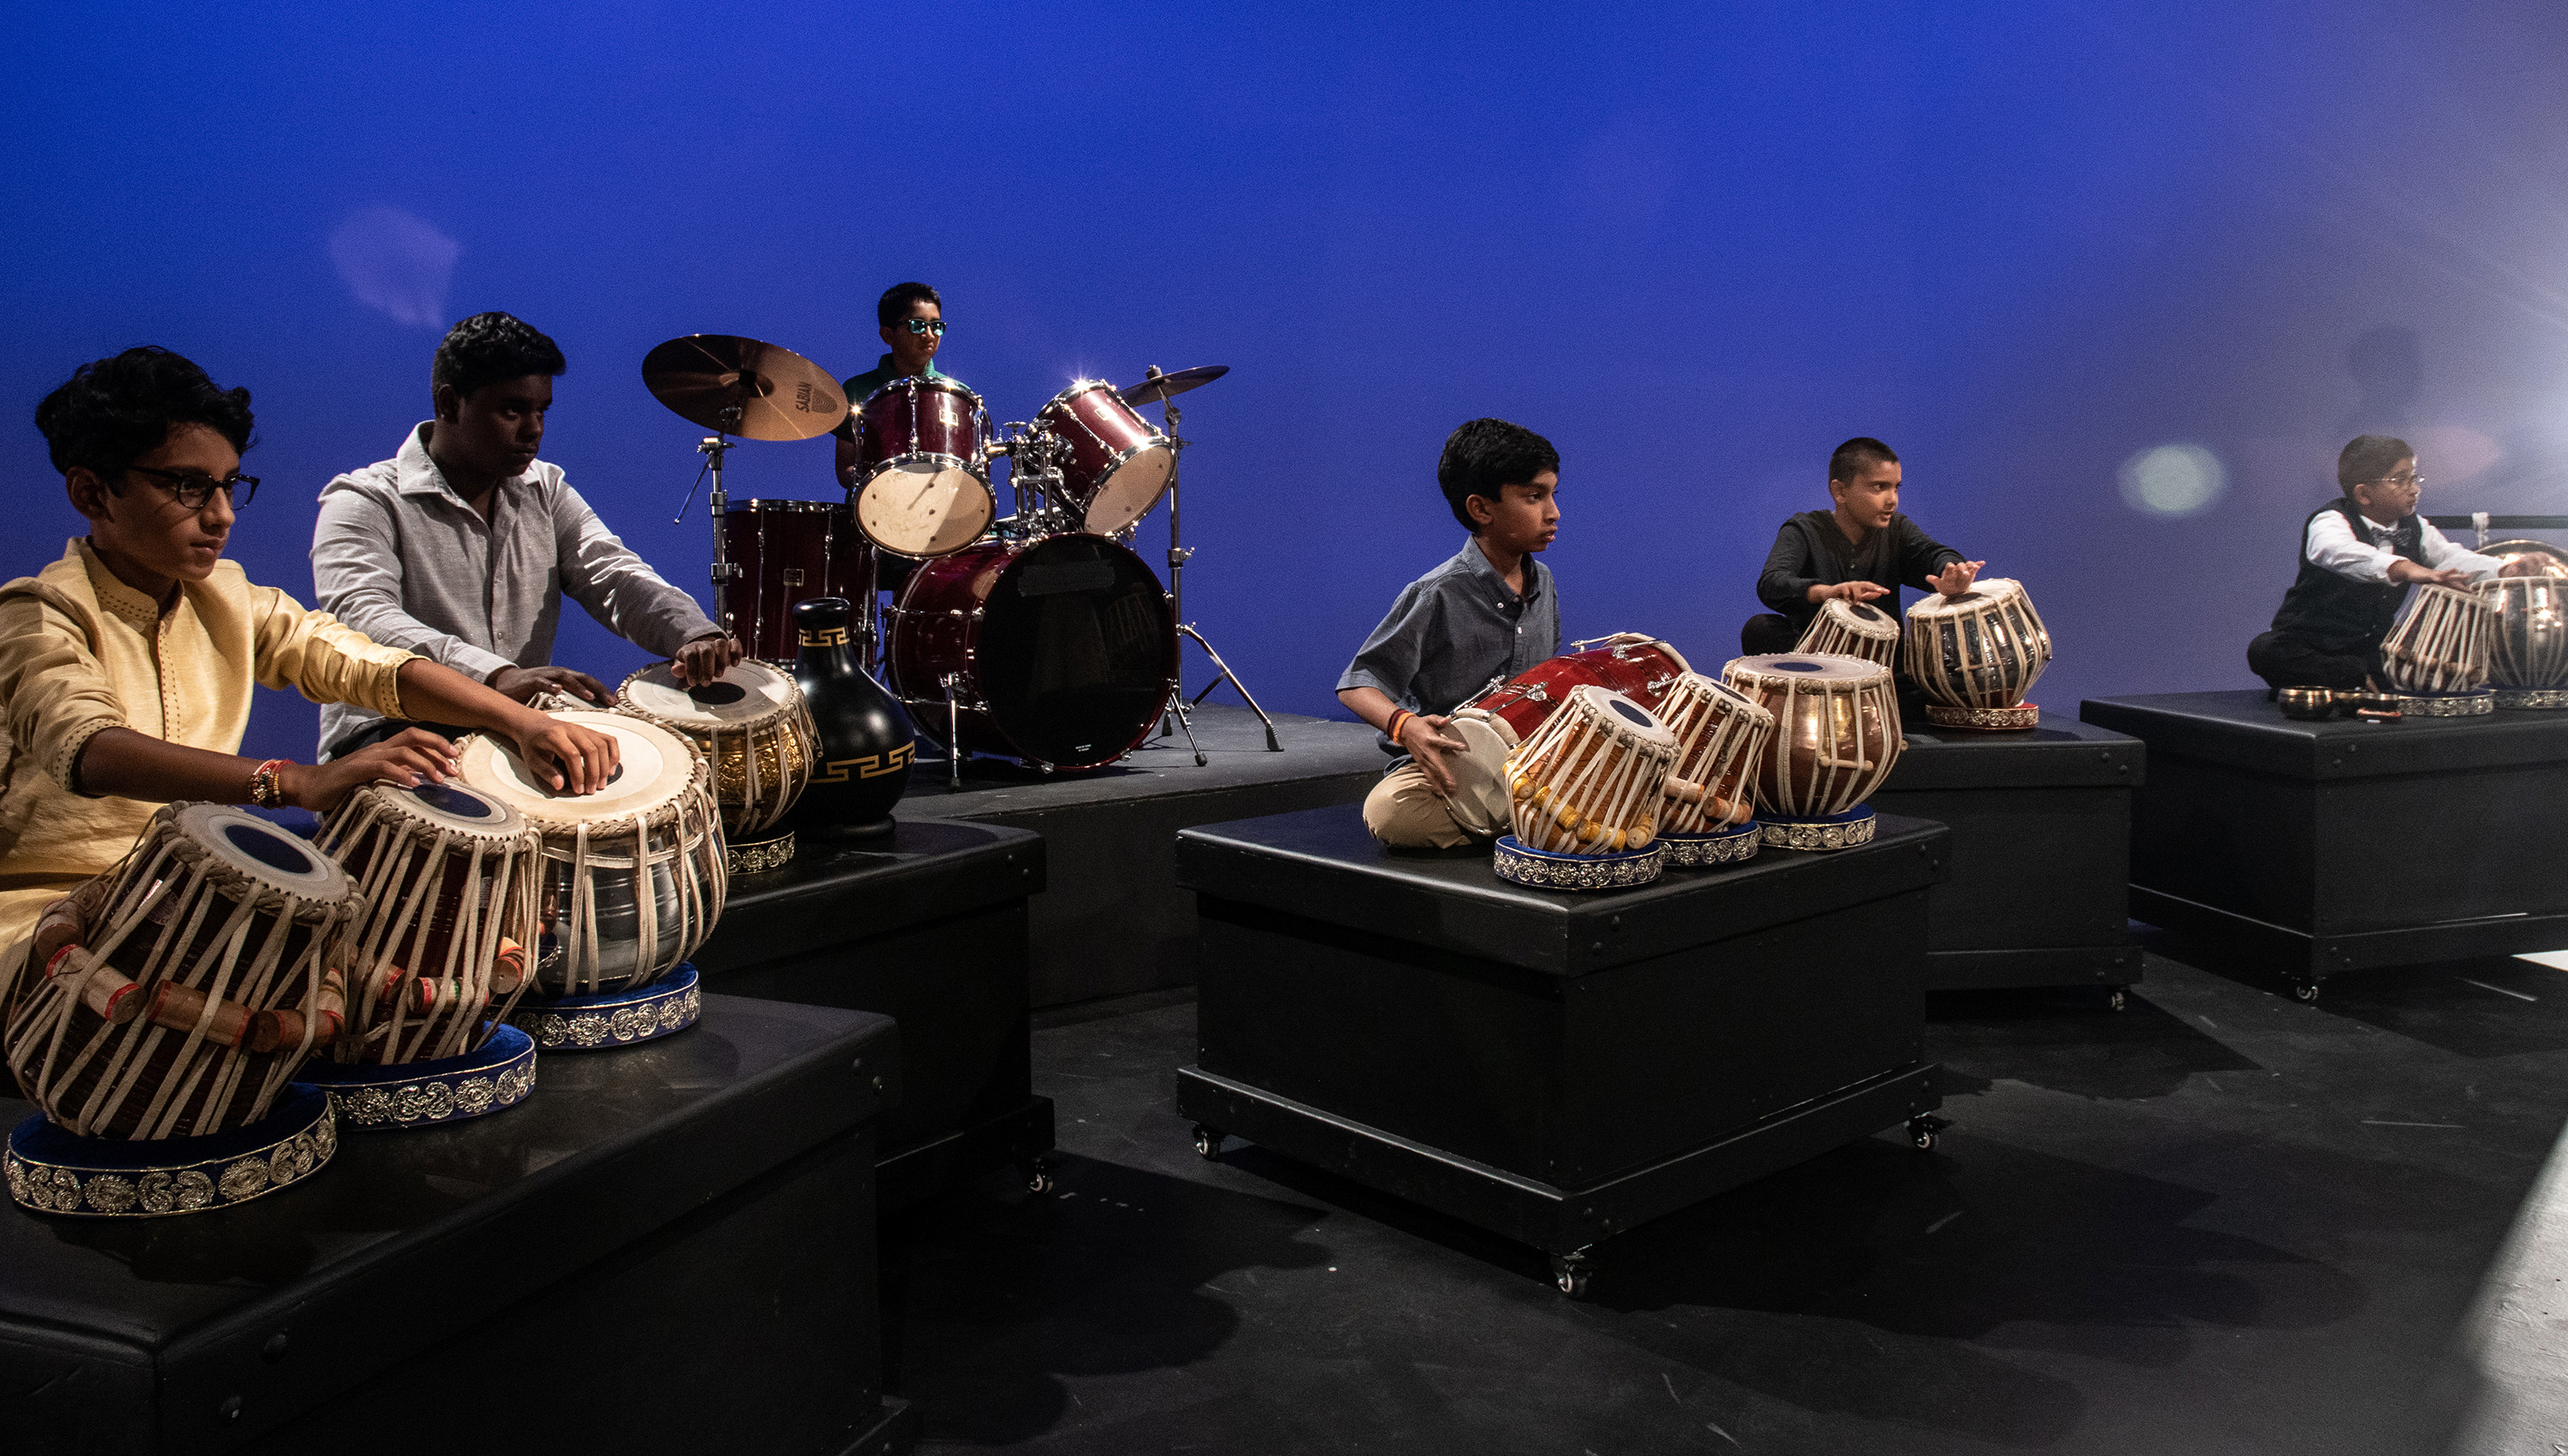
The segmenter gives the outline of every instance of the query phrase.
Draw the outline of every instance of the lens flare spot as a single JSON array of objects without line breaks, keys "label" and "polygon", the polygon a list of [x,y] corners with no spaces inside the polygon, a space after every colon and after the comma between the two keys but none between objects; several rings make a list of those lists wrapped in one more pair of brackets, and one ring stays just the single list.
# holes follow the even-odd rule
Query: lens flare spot
[{"label": "lens flare spot", "polygon": [[2119,470],[2120,493],[2128,506],[2145,514],[2178,517],[2199,513],[2217,500],[2226,486],[2226,470],[2217,456],[2204,446],[2188,443],[2168,443],[2137,451],[2122,463]]}]

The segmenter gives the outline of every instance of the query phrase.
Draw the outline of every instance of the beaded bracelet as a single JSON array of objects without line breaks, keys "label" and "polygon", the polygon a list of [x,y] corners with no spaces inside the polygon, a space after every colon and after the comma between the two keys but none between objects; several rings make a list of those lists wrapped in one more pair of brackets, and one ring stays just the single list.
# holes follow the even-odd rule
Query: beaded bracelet
[{"label": "beaded bracelet", "polygon": [[279,771],[289,760],[273,759],[263,761],[251,775],[248,786],[251,804],[263,808],[275,808],[283,806]]}]

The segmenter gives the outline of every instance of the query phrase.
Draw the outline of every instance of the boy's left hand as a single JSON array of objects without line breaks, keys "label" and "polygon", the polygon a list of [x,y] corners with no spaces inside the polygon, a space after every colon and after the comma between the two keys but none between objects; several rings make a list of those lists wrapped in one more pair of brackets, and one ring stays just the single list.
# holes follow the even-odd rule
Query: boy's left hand
[{"label": "boy's left hand", "polygon": [[1956,561],[1947,564],[1943,572],[1925,578],[1928,585],[1947,597],[1957,597],[1970,591],[1976,579],[1978,571],[1986,565],[1985,561]]},{"label": "boy's left hand", "polygon": [[744,659],[745,652],[738,640],[729,634],[698,639],[684,645],[672,660],[672,671],[681,687],[691,688],[712,684]]}]

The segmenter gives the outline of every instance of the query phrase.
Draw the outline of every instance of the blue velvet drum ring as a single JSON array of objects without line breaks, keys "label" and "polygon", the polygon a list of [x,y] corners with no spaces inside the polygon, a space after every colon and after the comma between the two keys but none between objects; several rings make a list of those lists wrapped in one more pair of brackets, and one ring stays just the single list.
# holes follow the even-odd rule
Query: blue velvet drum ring
[{"label": "blue velvet drum ring", "polygon": [[1747,822],[1701,833],[1663,833],[1657,840],[1669,868],[1707,868],[1742,862],[1754,857],[1763,843],[1760,821],[1752,819]]},{"label": "blue velvet drum ring", "polygon": [[349,1131],[396,1130],[446,1125],[503,1110],[525,1099],[534,1085],[536,1050],[532,1036],[516,1025],[500,1024],[480,1049],[459,1056],[398,1064],[339,1063],[317,1058],[302,1069],[304,1079],[335,1094],[342,1126]]},{"label": "blue velvet drum ring", "polygon": [[1629,888],[1650,883],[1660,878],[1664,857],[1657,841],[1641,850],[1598,855],[1565,854],[1531,848],[1511,834],[1497,839],[1492,866],[1499,878],[1536,888],[1579,891]]},{"label": "blue velvet drum ring", "polygon": [[5,1156],[5,1177],[11,1199],[30,1211],[74,1217],[143,1218],[217,1211],[242,1204],[308,1178],[330,1160],[337,1147],[337,1126],[330,1094],[317,1086],[290,1082],[267,1117],[246,1126],[207,1136],[145,1140],[78,1137],[38,1115],[21,1122],[10,1135]]},{"label": "blue velvet drum ring", "polygon": [[1761,812],[1762,836],[1766,845],[1776,848],[1809,851],[1831,851],[1859,846],[1874,840],[1877,825],[1875,813],[1868,805],[1862,804],[1833,815],[1810,817]]},{"label": "blue velvet drum ring", "polygon": [[2486,715],[2494,711],[2497,705],[2494,690],[2482,688],[2453,694],[2399,694],[2399,707],[2402,717],[2466,717]]},{"label": "blue velvet drum ring", "polygon": [[607,1049],[631,1045],[673,1033],[695,1024],[702,1011],[697,972],[691,963],[683,963],[668,977],[644,987],[597,994],[521,999],[510,1018],[510,1023],[526,1032],[543,1052]]}]

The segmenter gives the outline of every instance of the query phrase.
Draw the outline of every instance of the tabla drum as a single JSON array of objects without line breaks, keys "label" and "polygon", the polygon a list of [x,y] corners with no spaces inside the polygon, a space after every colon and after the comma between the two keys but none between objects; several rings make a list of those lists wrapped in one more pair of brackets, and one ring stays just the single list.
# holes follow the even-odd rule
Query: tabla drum
[{"label": "tabla drum", "polygon": [[2503,566],[2524,561],[2532,562],[2533,574],[2554,578],[2568,578],[2568,547],[2527,537],[2494,542],[2475,548],[2475,553],[2495,559]]},{"label": "tabla drum", "polygon": [[873,544],[907,557],[934,557],[958,550],[981,537],[997,515],[985,460],[990,429],[980,396],[943,377],[907,377],[891,381],[861,403],[855,413],[857,455],[854,512],[858,527]]},{"label": "tabla drum", "polygon": [[1894,667],[1902,634],[1898,620],[1891,614],[1869,604],[1831,597],[1824,602],[1793,650],[1800,655],[1819,653],[1856,657]]},{"label": "tabla drum", "polygon": [[1988,729],[2023,729],[2038,726],[2039,708],[2022,701],[2053,658],[2052,645],[2046,628],[2020,583],[2006,578],[1982,578],[1959,597],[1930,593],[1908,608],[1904,650],[1907,675],[1925,698],[1927,719],[1936,726]]},{"label": "tabla drum", "polygon": [[2492,609],[2488,679],[2497,708],[2513,710],[2568,710],[2568,581],[2558,576],[2502,577],[2479,584],[2478,592]]},{"label": "tabla drum", "polygon": [[1597,686],[1574,688],[1554,714],[1507,760],[1513,834],[1499,838],[1493,863],[1499,877],[1549,889],[1604,889],[1648,883],[1660,874],[1661,856],[1655,844],[1667,779],[1681,749],[1677,738],[1649,711],[1627,697]]},{"label": "tabla drum", "polygon": [[513,745],[483,733],[465,742],[459,776],[465,785],[521,813],[543,836],[538,933],[532,989],[546,997],[583,996],[652,986],[678,969],[710,933],[721,913],[728,885],[719,812],[705,759],[685,737],[641,720],[616,713],[571,710],[552,715],[616,739],[620,766],[606,787],[589,795],[556,794],[521,761]]},{"label": "tabla drum", "polygon": [[992,753],[1051,768],[1089,768],[1122,759],[1146,737],[1175,690],[1179,646],[1173,614],[1158,580],[1139,556],[1105,536],[1071,532],[1027,541],[989,541],[922,565],[905,586],[889,621],[890,686],[921,732],[953,749]]},{"label": "tabla drum", "polygon": [[708,762],[723,823],[731,874],[764,872],[791,860],[795,844],[790,830],[777,830],[812,775],[819,735],[802,694],[790,674],[761,662],[742,662],[711,683],[692,688],[680,686],[669,664],[656,664],[633,673],[617,688],[616,710],[690,738]]},{"label": "tabla drum", "polygon": [[1446,800],[1464,827],[1484,834],[1497,834],[1508,815],[1505,761],[1508,752],[1531,736],[1577,687],[1596,686],[1623,694],[1647,709],[1658,710],[1668,689],[1692,669],[1670,643],[1626,632],[1545,660],[1461,706],[1449,716],[1452,734],[1464,740],[1467,750],[1448,759],[1456,778],[1456,792]]},{"label": "tabla drum", "polygon": [[1068,457],[1061,466],[1063,495],[1088,532],[1109,536],[1144,518],[1166,491],[1174,471],[1175,455],[1165,436],[1142,419],[1110,384],[1081,380],[1049,402],[1036,418],[1036,426],[1068,445]]},{"label": "tabla drum", "polygon": [[1746,790],[1747,780],[1774,729],[1774,719],[1765,708],[1721,682],[1689,672],[1667,688],[1658,716],[1680,744],[1680,754],[1670,773],[1660,839],[1670,866],[1691,867],[1732,862],[1753,856],[1762,839],[1754,826],[1755,805]]},{"label": "tabla drum", "polygon": [[[27,974],[40,977],[6,1027],[6,1054],[20,1089],[57,1127],[79,1138],[199,1139],[259,1124],[278,1108],[293,1074],[316,1047],[338,1035],[345,1018],[346,935],[364,911],[362,897],[348,875],[316,846],[263,819],[229,806],[193,802],[159,808],[128,858],[77,897],[99,905],[75,940]],[[239,1201],[229,1184],[215,1191]]]},{"label": "tabla drum", "polygon": [[1752,781],[1765,841],[1770,847],[1811,850],[1842,849],[1871,841],[1875,827],[1873,812],[1864,802],[1888,776],[1905,744],[1890,672],[1878,664],[1844,656],[1787,654],[1742,657],[1725,666],[1724,681],[1772,715],[1776,729],[1758,759]]},{"label": "tabla drum", "polygon": [[2473,716],[2493,711],[2492,693],[2487,691],[2495,610],[2477,591],[2461,591],[2430,583],[2417,585],[2406,615],[2389,633],[2380,648],[2388,687],[2401,696],[2400,713],[2435,717]]},{"label": "tabla drum", "polygon": [[847,504],[804,500],[753,499],[733,502],[723,515],[724,550],[736,579],[717,585],[719,623],[741,641],[749,658],[791,664],[798,653],[792,613],[795,604],[813,597],[860,597],[872,568],[871,549],[856,529]]}]

